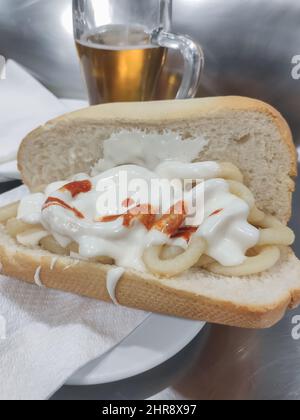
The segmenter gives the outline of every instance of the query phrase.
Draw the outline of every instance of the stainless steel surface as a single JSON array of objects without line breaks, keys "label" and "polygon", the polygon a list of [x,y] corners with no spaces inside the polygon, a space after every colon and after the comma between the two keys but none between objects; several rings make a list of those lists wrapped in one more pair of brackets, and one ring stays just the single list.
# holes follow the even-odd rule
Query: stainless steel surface
[{"label": "stainless steel surface", "polygon": [[[206,57],[206,67],[199,95],[240,94],[261,98],[278,107],[288,117],[299,138],[300,125],[297,113],[297,106],[300,93],[300,82],[292,79],[291,74],[293,56],[300,53],[300,3],[295,0],[174,0],[174,30],[180,33],[188,33],[202,44]],[[72,36],[71,0],[0,0],[0,53],[20,61],[58,95],[68,97],[81,97],[85,96]],[[176,54],[172,60],[177,66],[182,66]]]},{"label": "stainless steel surface", "polygon": [[[296,142],[300,142],[300,120],[298,115],[300,92],[300,81],[293,80],[291,76],[293,55],[300,54],[300,2],[293,0],[174,0],[174,30],[191,35],[203,45],[206,56],[206,66],[200,95],[242,94],[263,99],[278,107],[290,122],[293,128]],[[170,361],[148,373],[121,383],[83,389],[65,387],[53,398],[83,399],[146,398],[170,386],[169,398],[178,395],[185,398],[212,399],[300,399],[300,340],[292,340],[292,317],[296,314],[300,315],[300,309],[290,314],[276,327],[268,331],[257,332],[214,326],[207,326],[205,333],[196,338],[190,346]],[[58,95],[70,97],[84,96],[84,92],[72,38],[71,21],[71,0],[0,0],[0,54],[16,59],[27,67]],[[294,203],[294,216],[292,224],[298,236],[295,248],[300,257],[300,221],[299,217],[300,189],[299,184]],[[182,65],[174,55],[171,65]]]},{"label": "stainless steel surface", "polygon": [[85,96],[84,89],[74,45],[72,23],[72,0],[0,0],[0,53],[6,57],[15,59],[26,67],[44,84],[60,97],[79,98]]}]

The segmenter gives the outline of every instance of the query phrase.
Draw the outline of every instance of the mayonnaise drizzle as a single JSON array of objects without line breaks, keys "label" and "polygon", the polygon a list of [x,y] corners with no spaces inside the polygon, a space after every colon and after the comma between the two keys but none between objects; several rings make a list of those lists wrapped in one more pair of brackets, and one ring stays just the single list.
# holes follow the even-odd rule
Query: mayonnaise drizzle
[{"label": "mayonnaise drizzle", "polygon": [[34,277],[34,280],[35,284],[41,288],[45,287],[44,286],[42,283],[41,278],[40,280],[40,275],[42,267],[40,265],[36,270]]},{"label": "mayonnaise drizzle", "polygon": [[[246,251],[256,245],[259,239],[259,231],[247,222],[250,209],[246,202],[230,193],[228,182],[218,178],[220,167],[216,162],[189,163],[174,161],[160,162],[156,168],[151,170],[135,165],[125,165],[110,169],[94,177],[89,177],[83,173],[78,175],[71,180],[90,180],[92,190],[76,195],[74,198],[68,190],[60,189],[69,182],[64,181],[49,185],[44,194],[34,194],[24,198],[19,208],[18,217],[26,223],[41,223],[46,231],[51,233],[61,246],[66,246],[73,242],[79,244],[79,256],[86,259],[103,256],[112,258],[117,266],[142,271],[146,270],[143,260],[144,251],[147,246],[168,244],[186,249],[187,241],[181,238],[173,239],[168,235],[153,228],[149,231],[146,226],[137,219],[132,221],[128,227],[124,223],[125,217],[114,218],[114,216],[122,214],[139,204],[146,204],[158,210],[158,218],[162,215],[166,214],[172,204],[176,204],[180,198],[184,200],[189,218],[193,220],[193,204],[198,197],[201,204],[204,196],[203,218],[196,225],[198,229],[194,235],[203,237],[207,243],[207,254],[224,266],[234,266],[244,263]],[[145,197],[144,190],[138,188],[137,180],[143,181],[145,187],[149,187],[154,179],[161,186],[169,186],[174,177],[179,179],[180,190],[173,191],[168,200],[164,194],[149,194]],[[76,217],[76,213],[58,205],[51,205],[43,209],[43,205],[50,195],[64,202],[71,208],[76,208],[85,218]],[[181,182],[187,178],[205,180],[192,188],[186,189]],[[116,197],[115,201],[106,200],[111,194]],[[112,216],[111,220],[103,222],[102,217]],[[130,189],[131,182],[135,183],[135,188]],[[187,225],[187,218],[182,227]]]},{"label": "mayonnaise drizzle", "polygon": [[58,260],[58,257],[53,257],[51,260],[50,269],[52,272]]},{"label": "mayonnaise drizzle", "polygon": [[161,162],[178,160],[179,156],[181,162],[189,163],[196,159],[206,146],[208,145],[209,141],[203,137],[190,138],[188,141],[184,141],[180,135],[168,130],[160,134],[156,133],[147,133],[139,130],[129,131],[123,130],[117,133],[113,133],[110,138],[103,142],[103,158],[96,165],[91,175],[95,175],[106,170],[120,165],[129,164],[133,164],[145,167],[151,170],[155,169]]},{"label": "mayonnaise drizzle", "polygon": [[107,285],[107,290],[111,299],[114,304],[119,305],[119,304],[116,297],[116,291],[117,285],[119,281],[125,272],[125,269],[120,267],[116,267],[118,268],[113,268],[107,272],[107,280],[106,287]]},{"label": "mayonnaise drizzle", "polygon": [[219,172],[219,165],[215,162],[184,163],[177,161],[166,161],[157,166],[155,171],[157,175],[161,178],[172,179],[183,179],[204,180],[217,177]]},{"label": "mayonnaise drizzle", "polygon": [[[249,207],[247,203],[229,192],[229,186],[227,182],[221,179],[213,179],[205,182],[204,191],[205,202],[203,222],[198,229],[195,235],[202,237],[206,240],[208,247],[206,254],[216,260],[224,266],[234,266],[242,264],[245,260],[245,255],[248,249],[254,247],[257,243],[259,239],[259,231],[247,222],[249,214]],[[196,186],[195,192],[200,187]]]}]

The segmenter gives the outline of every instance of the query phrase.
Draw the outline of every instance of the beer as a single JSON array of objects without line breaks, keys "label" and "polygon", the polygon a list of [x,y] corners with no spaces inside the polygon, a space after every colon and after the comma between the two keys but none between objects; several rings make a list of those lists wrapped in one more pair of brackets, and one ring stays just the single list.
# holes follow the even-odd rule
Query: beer
[{"label": "beer", "polygon": [[155,100],[161,98],[167,99],[163,93],[167,93],[169,97],[175,98],[179,83],[174,84],[174,75],[170,74],[170,81],[173,80],[172,84],[168,85],[168,76],[164,82],[166,92],[163,92],[164,88],[160,81],[162,72],[167,56],[167,49],[160,47],[151,44],[149,34],[139,26],[109,25],[99,28],[92,33],[86,34],[76,43],[89,94],[91,104],[95,104],[108,102],[139,101]]},{"label": "beer", "polygon": [[158,85],[156,91],[155,100],[165,100],[172,99],[176,98],[177,93],[180,87],[182,80],[182,73],[177,71],[169,66],[165,66],[162,71],[162,73],[159,79]]}]

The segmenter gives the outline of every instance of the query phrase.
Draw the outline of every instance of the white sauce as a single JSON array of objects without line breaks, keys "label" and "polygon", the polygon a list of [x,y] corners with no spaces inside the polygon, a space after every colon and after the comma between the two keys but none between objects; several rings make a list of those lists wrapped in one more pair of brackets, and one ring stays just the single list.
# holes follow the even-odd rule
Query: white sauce
[{"label": "white sauce", "polygon": [[197,180],[195,179],[203,180],[218,177],[219,169],[219,165],[215,162],[184,163],[178,161],[162,162],[155,170],[157,175],[161,178],[172,179],[188,179]]},{"label": "white sauce", "polygon": [[111,299],[114,304],[119,305],[119,304],[116,297],[116,291],[117,285],[119,281],[125,272],[125,268],[117,267],[119,268],[114,268],[108,271],[107,276],[107,281],[106,286],[107,284],[107,290]]},{"label": "white sauce", "polygon": [[23,215],[27,214],[26,215],[26,219],[27,223],[32,224],[38,224],[40,220],[41,212],[41,208],[45,200],[45,195],[41,193],[35,193],[37,194],[32,194],[27,196],[25,200],[21,200],[18,210],[18,218],[22,219]]},{"label": "white sauce", "polygon": [[209,142],[202,137],[191,139],[184,141],[181,136],[170,131],[166,131],[162,134],[147,134],[141,131],[122,131],[113,134],[110,138],[103,142],[103,158],[95,167],[92,174],[93,175],[103,171],[120,165],[129,164],[134,164],[145,167],[152,170],[158,166],[161,162],[178,160],[179,156],[181,162],[189,163],[196,159]]},{"label": "white sauce", "polygon": [[50,269],[52,272],[58,260],[58,257],[53,257],[51,261]]},{"label": "white sauce", "polygon": [[[139,204],[149,204],[158,211],[158,218],[167,212],[173,204],[183,200],[188,211],[187,225],[191,225],[191,220],[199,228],[195,234],[206,239],[208,246],[207,254],[225,266],[235,266],[244,262],[246,251],[256,245],[259,239],[259,231],[248,223],[249,207],[247,203],[230,193],[228,183],[222,179],[218,179],[220,168],[216,162],[187,163],[195,159],[206,143],[202,138],[186,142],[170,133],[166,133],[162,136],[123,132],[113,136],[104,143],[104,160],[99,163],[98,168],[107,170],[92,177],[82,174],[75,176],[72,180],[89,180],[92,186],[91,190],[73,197],[69,191],[60,189],[69,181],[57,182],[48,186],[44,194],[33,194],[23,199],[18,212],[18,217],[25,222],[34,224],[41,223],[46,231],[50,232],[63,247],[74,241],[79,245],[79,257],[86,259],[100,256],[112,258],[117,266],[142,271],[146,270],[142,258],[146,246],[169,244],[186,248],[188,243],[182,238],[173,239],[155,229],[148,230],[139,220],[134,220],[129,227],[125,225],[123,217],[104,222],[101,218],[123,213]],[[79,218],[70,210],[54,204],[41,210],[49,195],[64,201],[67,205],[79,211],[85,218]],[[200,219],[195,217],[193,206],[195,199],[204,204]],[[193,189],[185,187],[182,180],[190,179],[200,181]],[[175,190],[171,190],[169,185],[173,185],[173,178],[178,178]],[[153,181],[161,194],[153,193]],[[134,201],[124,205],[129,198]],[[129,162],[134,164],[117,166]],[[170,160],[174,154],[175,160]],[[178,155],[182,160],[178,162]]]},{"label": "white sauce", "polygon": [[36,271],[34,277],[34,281],[36,285],[42,288],[44,287],[44,286],[41,281],[40,277],[41,269],[43,267],[39,266]]},{"label": "white sauce", "polygon": [[[204,220],[198,229],[196,235],[204,238],[208,245],[208,249],[205,253],[224,266],[234,266],[242,264],[245,260],[245,255],[247,250],[255,246],[259,240],[259,230],[254,227],[247,222],[249,214],[249,207],[247,203],[229,192],[229,186],[227,182],[221,179],[214,179],[205,182],[205,190],[204,195],[205,199]],[[223,210],[219,213],[212,215],[215,212],[221,209]]]},{"label": "white sauce", "polygon": [[[118,266],[134,268],[141,271],[146,271],[142,259],[145,246],[171,244],[185,248],[187,243],[180,238],[172,241],[168,236],[156,230],[147,231],[144,225],[138,222],[132,224],[130,228],[124,226],[122,217],[110,222],[94,222],[103,216],[121,214],[127,210],[121,203],[130,196],[137,203],[149,203],[154,207],[159,209],[159,214],[165,214],[170,207],[170,202],[160,203],[160,197],[156,195],[143,199],[144,192],[140,190],[129,193],[126,187],[123,192],[121,186],[123,179],[120,174],[125,174],[127,179],[125,187],[130,185],[130,181],[139,178],[145,181],[145,185],[149,186],[151,179],[159,180],[156,171],[150,171],[135,165],[125,165],[107,171],[90,179],[93,187],[90,192],[80,194],[73,199],[69,191],[54,191],[52,187],[48,187],[48,191],[52,191],[52,196],[59,198],[78,210],[84,215],[84,219],[78,218],[69,210],[59,206],[53,206],[39,211],[39,220],[37,220],[37,204],[32,205],[35,210],[35,223],[39,222],[45,227],[46,231],[51,232],[61,245],[65,246],[73,241],[79,244],[79,255],[84,258],[91,258],[99,256],[106,256],[114,259]],[[205,202],[203,218],[195,225],[200,226],[196,234],[205,238],[208,244],[208,254],[226,267],[244,263],[246,251],[257,243],[259,239],[259,231],[248,223],[249,207],[243,200],[230,193],[228,183],[224,180],[215,178],[205,181],[189,191],[182,191],[184,200],[189,210],[197,194],[204,194]],[[207,162],[187,165],[176,162],[177,173],[183,175],[185,170],[189,175],[198,171],[204,179],[213,173],[217,173],[217,164],[213,162]],[[33,195],[23,199],[19,212],[19,217],[28,224],[32,217],[28,212],[27,199],[31,204],[35,200],[40,203],[40,196]],[[110,207],[103,210],[106,194],[117,191],[118,202],[110,203]],[[173,176],[175,165],[171,162],[164,165],[164,173],[168,176],[168,166]],[[171,197],[171,204],[178,202],[178,196]],[[48,198],[45,193],[44,201]],[[220,210],[219,214],[212,214]]]},{"label": "white sauce", "polygon": [[39,230],[41,231],[36,231],[29,234],[27,232],[17,235],[17,240],[20,244],[24,246],[31,247],[37,246],[42,239],[50,235],[49,234],[48,232],[43,230]]}]

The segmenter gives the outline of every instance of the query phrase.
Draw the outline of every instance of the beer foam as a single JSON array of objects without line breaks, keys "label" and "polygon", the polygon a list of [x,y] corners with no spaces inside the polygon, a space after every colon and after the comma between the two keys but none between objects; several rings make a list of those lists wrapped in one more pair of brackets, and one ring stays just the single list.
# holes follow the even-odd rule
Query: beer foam
[{"label": "beer foam", "polygon": [[137,44],[131,45],[127,44],[117,45],[110,45],[94,43],[87,40],[81,40],[76,43],[80,44],[85,47],[97,49],[102,50],[114,51],[135,50],[141,50],[158,48],[160,47],[150,43],[146,44]]},{"label": "beer foam", "polygon": [[114,24],[112,25],[107,25],[86,33],[77,42],[85,47],[103,50],[119,51],[128,50],[159,48],[160,47],[151,43],[150,35],[144,27],[140,25],[130,25],[130,26],[118,24]]}]

